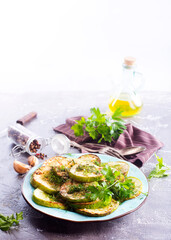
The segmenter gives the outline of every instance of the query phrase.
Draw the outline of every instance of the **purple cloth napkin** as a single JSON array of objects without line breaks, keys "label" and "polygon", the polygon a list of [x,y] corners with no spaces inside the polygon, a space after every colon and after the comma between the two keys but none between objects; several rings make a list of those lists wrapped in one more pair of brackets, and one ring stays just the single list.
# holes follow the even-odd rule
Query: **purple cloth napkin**
[{"label": "purple cloth napkin", "polygon": [[[118,139],[113,141],[110,143],[101,142],[104,144],[108,145],[117,149],[121,149],[125,147],[136,146],[145,146],[146,150],[138,154],[132,156],[126,157],[128,161],[134,164],[139,167],[141,167],[152,155],[156,151],[163,146],[163,143],[161,142],[149,133],[146,132],[130,124],[127,124],[127,129],[120,135]],[[92,140],[88,133],[85,133],[85,135],[80,137],[75,137],[74,132],[75,131],[71,130],[71,126],[75,124],[76,120],[80,120],[81,116],[77,116],[79,117],[75,117],[67,119],[65,124],[63,124],[54,128],[54,131],[56,131],[64,134],[71,140],[83,145],[86,143],[97,143],[97,139],[96,141]]]}]

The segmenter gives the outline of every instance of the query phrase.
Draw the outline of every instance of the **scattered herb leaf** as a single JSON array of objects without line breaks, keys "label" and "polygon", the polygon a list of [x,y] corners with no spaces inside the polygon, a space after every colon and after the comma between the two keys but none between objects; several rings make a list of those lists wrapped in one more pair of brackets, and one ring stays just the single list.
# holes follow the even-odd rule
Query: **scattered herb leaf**
[{"label": "scattered herb leaf", "polygon": [[0,229],[3,231],[7,231],[9,230],[11,226],[19,225],[19,221],[23,219],[23,212],[19,212],[21,213],[16,213],[16,218],[15,218],[13,213],[11,216],[5,216],[1,214],[0,215]]},{"label": "scattered herb leaf", "polygon": [[137,197],[141,200],[145,197],[143,196],[148,196],[148,192],[145,193],[141,192],[141,194]]},{"label": "scattered herb leaf", "polygon": [[166,173],[166,171],[171,170],[170,168],[166,166],[163,162],[163,158],[161,157],[160,159],[155,153],[156,159],[158,161],[158,165],[157,163],[155,169],[153,169],[150,173],[148,177],[148,179],[155,178],[160,178],[165,177],[169,175],[169,173]]},{"label": "scattered herb leaf", "polygon": [[71,156],[71,158],[73,154],[71,153],[67,153],[64,155]]}]

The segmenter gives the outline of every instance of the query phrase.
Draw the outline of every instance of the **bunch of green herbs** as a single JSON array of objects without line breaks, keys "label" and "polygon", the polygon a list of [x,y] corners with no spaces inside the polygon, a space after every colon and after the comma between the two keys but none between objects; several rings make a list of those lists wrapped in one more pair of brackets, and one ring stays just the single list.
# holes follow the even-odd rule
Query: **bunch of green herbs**
[{"label": "bunch of green herbs", "polygon": [[114,112],[112,116],[108,116],[107,114],[103,114],[101,113],[99,108],[91,108],[90,111],[92,115],[86,119],[83,117],[79,120],[75,121],[78,122],[70,128],[74,131],[75,136],[83,136],[86,131],[93,140],[98,140],[98,144],[99,143],[103,140],[107,142],[111,142],[113,139],[117,139],[124,130],[127,127],[124,125],[124,121],[120,118],[121,116],[122,110],[118,109]]}]

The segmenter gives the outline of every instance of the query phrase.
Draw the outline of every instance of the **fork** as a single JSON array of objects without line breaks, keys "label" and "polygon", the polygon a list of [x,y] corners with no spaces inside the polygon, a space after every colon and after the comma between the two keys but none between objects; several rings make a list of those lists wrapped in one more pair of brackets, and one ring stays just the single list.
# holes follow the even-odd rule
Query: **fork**
[{"label": "fork", "polygon": [[127,160],[124,156],[116,151],[116,150],[109,146],[104,145],[100,145],[100,147],[97,143],[97,147],[99,147],[99,149],[92,149],[85,146],[79,144],[73,141],[70,141],[70,145],[73,147],[79,148],[79,149],[87,151],[93,153],[97,153],[106,154],[108,155],[117,157],[124,160]]}]

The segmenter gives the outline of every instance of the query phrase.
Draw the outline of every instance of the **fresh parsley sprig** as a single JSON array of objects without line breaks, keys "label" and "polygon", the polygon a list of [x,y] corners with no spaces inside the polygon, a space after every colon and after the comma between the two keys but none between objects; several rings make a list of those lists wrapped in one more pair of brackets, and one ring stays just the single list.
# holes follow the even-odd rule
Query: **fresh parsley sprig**
[{"label": "fresh parsley sprig", "polygon": [[102,174],[103,173],[108,184],[108,187],[112,193],[114,199],[120,202],[122,202],[126,200],[131,197],[134,193],[135,189],[135,185],[133,181],[130,179],[126,177],[122,174],[121,175],[120,171],[116,171],[112,170],[108,165],[108,167],[104,167],[102,170]]},{"label": "fresh parsley sprig", "polygon": [[88,118],[86,120],[83,116],[80,120],[75,121],[78,122],[70,128],[75,131],[74,132],[75,136],[83,136],[86,131],[93,140],[98,139],[98,143],[100,143],[103,139],[107,142],[111,142],[113,138],[114,139],[117,139],[122,132],[126,129],[126,125],[125,127],[124,122],[120,117],[122,112],[119,108],[114,112],[112,116],[108,116],[107,114],[103,114],[101,113],[99,108],[91,108],[90,111],[92,115]]},{"label": "fresh parsley sprig", "polygon": [[113,195],[112,190],[111,192],[110,187],[116,182],[118,177],[120,174],[121,173],[117,171],[113,172],[109,165],[108,167],[104,167],[101,169],[102,175],[103,173],[104,179],[101,181],[99,181],[98,185],[93,186],[89,186],[87,189],[87,191],[86,195],[91,201],[95,201],[97,198],[105,202],[108,202],[109,198]]},{"label": "fresh parsley sprig", "polygon": [[122,182],[123,181],[117,181],[116,184],[114,184],[111,188],[112,193],[113,191],[113,198],[118,201],[121,202],[122,202],[128,199],[133,195],[134,195],[135,189],[135,185],[131,179],[125,178],[126,179]]},{"label": "fresh parsley sprig", "polygon": [[115,171],[110,168],[110,166],[106,166],[108,167],[105,167],[101,170],[103,174],[105,179],[97,185],[95,186],[89,186],[87,190],[86,196],[90,198],[91,201],[95,201],[97,198],[103,201],[108,201],[111,196],[116,200],[120,202],[122,202],[126,200],[131,197],[134,193],[135,189],[135,185],[132,180],[126,177],[118,171]]},{"label": "fresh parsley sprig", "polygon": [[99,184],[95,186],[91,185],[93,186],[88,186],[86,196],[88,198],[92,201],[96,201],[94,200],[99,199],[105,202],[108,202],[110,197],[112,196],[112,193],[105,182],[102,183],[104,184]]},{"label": "fresh parsley sprig", "polygon": [[0,229],[3,231],[8,231],[11,226],[15,225],[19,225],[19,221],[23,219],[23,212],[19,212],[21,213],[16,213],[16,217],[15,218],[13,213],[11,216],[5,216],[2,214],[0,214]]},{"label": "fresh parsley sprig", "polygon": [[165,177],[169,175],[170,174],[165,171],[171,170],[170,168],[166,166],[163,162],[163,158],[161,157],[160,159],[155,153],[156,159],[158,161],[158,165],[157,163],[155,169],[153,169],[150,173],[148,177],[148,179],[155,178],[160,178]]}]

